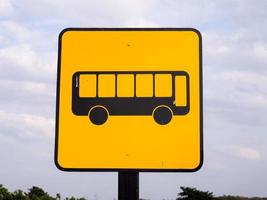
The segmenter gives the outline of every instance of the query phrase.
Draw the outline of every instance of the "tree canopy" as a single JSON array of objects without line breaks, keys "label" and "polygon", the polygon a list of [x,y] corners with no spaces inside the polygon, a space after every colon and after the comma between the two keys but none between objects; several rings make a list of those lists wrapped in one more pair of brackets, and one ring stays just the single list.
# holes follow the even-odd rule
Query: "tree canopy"
[{"label": "tree canopy", "polygon": [[[1,183],[0,186],[0,200],[86,200],[86,198],[76,198],[72,196],[71,197],[61,198],[61,197],[60,193],[57,193],[55,197],[51,196],[41,188],[36,186],[31,187],[28,191],[29,192],[25,192],[19,189],[20,190],[16,190],[13,192],[9,192]],[[213,193],[208,191],[201,191],[195,188],[189,187],[179,187],[182,191],[178,193],[178,198],[177,196],[176,200],[267,200],[267,198],[252,197],[252,198],[226,195],[218,197],[214,197]],[[148,200],[150,199],[145,199]]]},{"label": "tree canopy", "polygon": [[[41,188],[36,186],[34,186],[31,188],[30,188],[28,192],[24,192],[21,190],[17,190],[13,192],[9,192],[8,189],[7,189],[0,184],[0,200],[61,200],[61,196],[58,192],[56,195],[56,197],[53,197],[51,196]],[[84,198],[66,197],[65,200],[87,200]]]},{"label": "tree canopy", "polygon": [[180,196],[175,200],[211,200],[215,199],[212,192],[204,191],[200,191],[195,188],[187,187],[181,187],[179,188],[183,191],[177,194]]}]

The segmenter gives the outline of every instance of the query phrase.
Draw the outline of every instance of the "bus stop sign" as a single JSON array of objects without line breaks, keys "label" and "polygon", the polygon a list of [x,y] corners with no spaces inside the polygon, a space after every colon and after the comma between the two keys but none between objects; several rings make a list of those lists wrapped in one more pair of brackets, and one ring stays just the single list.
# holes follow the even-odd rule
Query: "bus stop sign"
[{"label": "bus stop sign", "polygon": [[55,163],[59,169],[67,171],[165,171],[173,172],[180,171],[196,171],[201,167],[203,160],[202,89],[202,51],[201,35],[198,30],[186,28],[84,28],[71,28],[61,31],[59,38],[57,84]]}]

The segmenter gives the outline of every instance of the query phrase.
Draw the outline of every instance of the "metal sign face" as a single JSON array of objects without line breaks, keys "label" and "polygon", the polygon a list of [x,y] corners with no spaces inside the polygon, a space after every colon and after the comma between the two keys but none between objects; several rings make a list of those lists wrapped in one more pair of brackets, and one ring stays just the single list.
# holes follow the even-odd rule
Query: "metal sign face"
[{"label": "metal sign face", "polygon": [[201,167],[203,158],[202,123],[202,71],[201,34],[196,29],[174,29],[170,28],[160,29],[126,29],[70,28],[62,31],[59,38],[56,126],[55,163],[59,169],[69,171],[118,171],[122,170],[145,171],[196,171]]}]

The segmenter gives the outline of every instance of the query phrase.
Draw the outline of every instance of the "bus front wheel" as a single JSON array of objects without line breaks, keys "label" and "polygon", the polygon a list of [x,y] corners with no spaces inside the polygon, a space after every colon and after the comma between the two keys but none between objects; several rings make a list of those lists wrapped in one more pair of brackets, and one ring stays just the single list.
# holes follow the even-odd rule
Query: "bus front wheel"
[{"label": "bus front wheel", "polygon": [[156,122],[161,125],[165,125],[169,123],[171,121],[172,117],[172,113],[171,109],[167,106],[158,106],[158,107],[154,109],[153,113],[153,117]]},{"label": "bus front wheel", "polygon": [[89,118],[92,123],[96,125],[100,125],[104,124],[107,121],[108,117],[108,112],[106,108],[102,106],[96,106],[92,108],[91,108],[88,115],[89,115]]}]

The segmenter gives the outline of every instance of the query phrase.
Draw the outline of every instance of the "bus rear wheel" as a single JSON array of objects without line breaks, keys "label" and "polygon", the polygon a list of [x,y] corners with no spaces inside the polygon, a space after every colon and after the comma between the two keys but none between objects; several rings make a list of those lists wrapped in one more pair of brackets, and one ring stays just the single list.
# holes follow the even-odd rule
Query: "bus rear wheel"
[{"label": "bus rear wheel", "polygon": [[96,125],[101,125],[105,123],[107,121],[108,117],[108,112],[106,108],[102,106],[96,106],[92,108],[91,108],[88,115],[91,122]]},{"label": "bus rear wheel", "polygon": [[154,109],[153,113],[153,117],[155,121],[156,122],[161,125],[165,125],[169,123],[171,121],[172,117],[172,113],[171,109],[167,106],[158,106],[158,107]]}]

